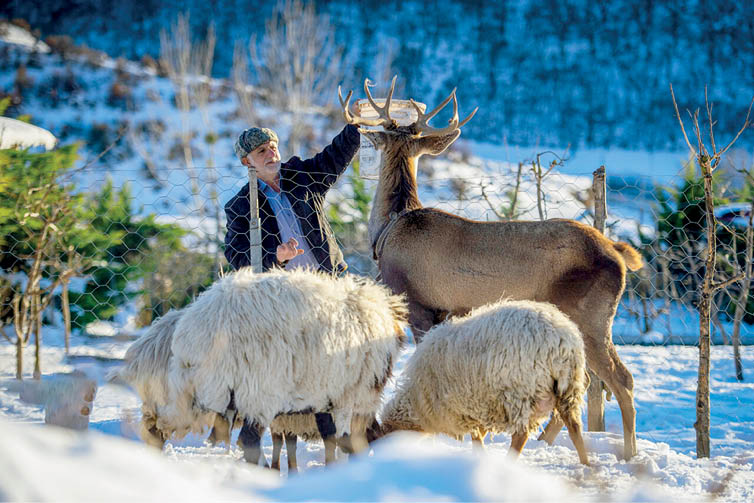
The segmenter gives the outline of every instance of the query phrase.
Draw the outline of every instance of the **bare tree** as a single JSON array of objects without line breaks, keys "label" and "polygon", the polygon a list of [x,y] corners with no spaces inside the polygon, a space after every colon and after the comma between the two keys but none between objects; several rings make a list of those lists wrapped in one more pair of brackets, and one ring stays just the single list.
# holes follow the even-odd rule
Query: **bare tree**
[{"label": "bare tree", "polygon": [[327,17],[316,13],[314,2],[304,3],[300,0],[280,0],[267,21],[263,38],[259,41],[252,35],[249,45],[250,54],[258,86],[269,102],[279,108],[290,112],[293,126],[289,138],[289,147],[294,153],[299,151],[303,137],[310,133],[310,127],[301,117],[305,111],[320,111],[317,106],[330,101],[321,99],[329,95],[341,80],[343,75],[349,73],[342,49],[335,41],[335,32]]},{"label": "bare tree", "polygon": [[257,119],[253,104],[253,89],[249,82],[249,71],[246,53],[243,43],[237,40],[234,47],[233,62],[230,78],[233,89],[236,94],[239,106],[239,111],[241,116],[247,124],[253,124],[257,122]]},{"label": "bare tree", "polygon": [[[176,105],[180,111],[182,124],[181,141],[185,167],[191,181],[191,193],[195,209],[200,217],[209,216],[215,223],[213,238],[206,240],[207,249],[214,249],[215,257],[215,270],[219,271],[221,260],[219,244],[222,240],[221,207],[217,186],[218,176],[214,160],[214,146],[218,138],[209,109],[210,98],[212,90],[212,72],[216,40],[214,26],[210,24],[203,40],[194,40],[191,34],[188,14],[183,15],[179,14],[175,23],[171,26],[170,31],[162,30],[160,35],[161,47],[161,60],[174,87]],[[193,129],[192,111],[198,111],[203,126],[201,137],[208,150],[201,175],[195,163],[192,143],[197,131]],[[205,205],[205,198],[209,199],[209,205]],[[202,187],[206,187],[206,191],[202,193]]]},{"label": "bare tree", "polygon": [[[68,212],[67,201],[54,200],[44,196],[52,191],[51,184],[31,189],[43,195],[30,206],[24,205],[22,201],[16,209],[16,217],[21,227],[27,234],[32,252],[28,255],[20,255],[19,258],[30,262],[30,267],[27,271],[25,285],[21,284],[13,288],[12,305],[15,335],[11,338],[0,327],[0,334],[16,346],[16,379],[23,380],[23,351],[33,333],[35,336],[35,360],[34,379],[41,378],[40,358],[41,340],[42,335],[41,326],[42,313],[53,299],[53,293],[60,284],[61,280],[60,276],[49,284],[43,285],[44,272],[47,259],[55,254],[54,247],[60,232],[58,225]],[[30,223],[31,220],[38,220],[42,228],[38,228],[37,222]],[[43,204],[45,209],[41,210]]]},{"label": "bare tree", "polygon": [[710,399],[709,384],[710,362],[710,331],[712,299],[716,291],[744,278],[740,275],[724,281],[715,282],[716,264],[716,223],[714,208],[712,174],[719,165],[722,157],[750,124],[749,118],[754,97],[750,105],[743,125],[733,139],[723,149],[718,149],[715,142],[712,109],[705,86],[705,99],[709,146],[705,144],[699,120],[699,109],[689,114],[696,139],[696,147],[693,146],[686,132],[684,122],[679,112],[672,85],[669,85],[676,115],[689,150],[699,166],[704,180],[706,228],[707,245],[706,250],[705,271],[698,302],[699,318],[699,360],[698,383],[696,398],[696,420],[695,425],[697,440],[697,458],[710,457]]},{"label": "bare tree", "polygon": [[[160,34],[161,54],[161,61],[174,87],[175,93],[175,104],[180,111],[182,128],[181,133],[181,143],[185,166],[191,182],[191,191],[195,207],[201,216],[204,212],[204,206],[201,196],[199,178],[193,158],[192,141],[196,133],[192,126],[191,112],[198,107],[205,126],[209,125],[209,114],[205,111],[210,90],[209,85],[214,58],[215,36],[213,25],[209,26],[205,40],[196,42],[192,39],[188,14],[179,14],[176,21],[171,25],[170,30],[163,29]],[[205,138],[212,133],[206,131]]]}]

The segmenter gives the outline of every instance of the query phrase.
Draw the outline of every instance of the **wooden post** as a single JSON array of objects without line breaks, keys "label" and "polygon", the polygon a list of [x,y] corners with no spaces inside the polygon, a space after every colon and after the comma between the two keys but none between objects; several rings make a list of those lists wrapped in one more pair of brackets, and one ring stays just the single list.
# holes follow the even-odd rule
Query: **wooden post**
[{"label": "wooden post", "polygon": [[[604,405],[603,394],[603,383],[591,369],[589,371],[590,383],[587,394],[587,408],[588,412],[587,425],[589,431],[605,431]],[[602,233],[604,233],[607,216],[606,193],[606,175],[605,167],[603,166],[593,172],[594,218],[594,227]]]},{"label": "wooden post", "polygon": [[254,272],[261,273],[262,267],[261,228],[259,214],[257,184],[257,176],[256,169],[251,166],[248,167],[249,187],[249,201],[250,207],[249,224],[249,260],[250,266]]}]

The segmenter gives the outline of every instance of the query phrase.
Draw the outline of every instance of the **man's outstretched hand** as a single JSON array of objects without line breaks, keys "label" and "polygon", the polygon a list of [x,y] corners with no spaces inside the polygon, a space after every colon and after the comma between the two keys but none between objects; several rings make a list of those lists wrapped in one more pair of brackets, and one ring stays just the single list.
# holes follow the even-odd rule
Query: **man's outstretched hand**
[{"label": "man's outstretched hand", "polygon": [[299,242],[294,238],[290,238],[287,242],[282,244],[277,247],[276,254],[277,261],[281,263],[292,259],[299,255],[303,254],[305,250],[298,248]]}]

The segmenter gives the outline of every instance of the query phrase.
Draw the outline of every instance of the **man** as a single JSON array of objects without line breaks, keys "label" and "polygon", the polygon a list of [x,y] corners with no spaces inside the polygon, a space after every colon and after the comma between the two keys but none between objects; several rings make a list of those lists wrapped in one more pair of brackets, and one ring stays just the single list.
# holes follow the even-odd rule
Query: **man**
[{"label": "man", "polygon": [[[359,147],[360,139],[357,127],[348,124],[322,152],[307,160],[294,157],[281,164],[277,133],[267,128],[248,128],[240,134],[233,149],[244,165],[255,167],[258,178],[257,190],[261,225],[263,271],[276,267],[307,267],[339,274],[347,268],[323,211],[326,193],[348,166]],[[249,185],[247,184],[226,204],[227,230],[225,241],[225,256],[234,269],[249,265]]]}]

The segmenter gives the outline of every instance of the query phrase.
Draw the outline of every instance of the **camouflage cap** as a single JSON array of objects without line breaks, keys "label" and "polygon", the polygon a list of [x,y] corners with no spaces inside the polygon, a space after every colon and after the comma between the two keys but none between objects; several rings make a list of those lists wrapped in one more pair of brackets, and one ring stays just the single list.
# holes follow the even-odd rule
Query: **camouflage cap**
[{"label": "camouflage cap", "polygon": [[234,145],[234,150],[239,159],[245,157],[251,152],[261,145],[269,141],[273,141],[278,142],[278,137],[273,130],[266,128],[261,128],[253,127],[245,130],[240,134]]}]

